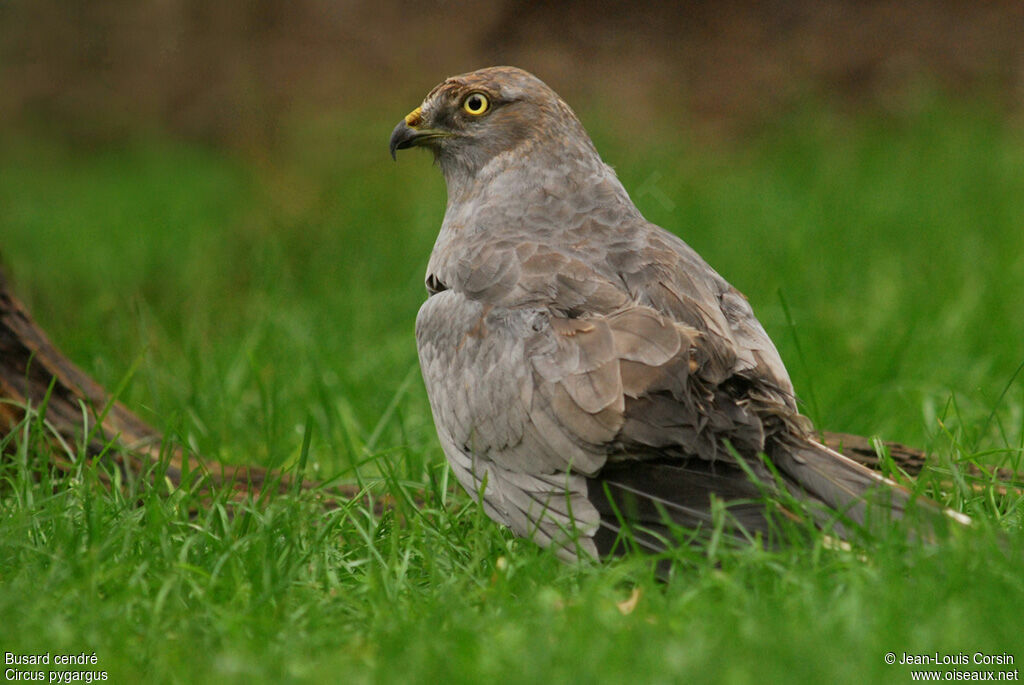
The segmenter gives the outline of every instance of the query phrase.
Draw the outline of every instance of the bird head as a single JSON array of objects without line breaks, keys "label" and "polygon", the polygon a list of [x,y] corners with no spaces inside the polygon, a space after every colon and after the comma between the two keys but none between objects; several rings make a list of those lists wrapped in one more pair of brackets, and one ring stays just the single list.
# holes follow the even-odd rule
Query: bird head
[{"label": "bird head", "polygon": [[446,79],[431,90],[419,107],[410,112],[392,131],[389,147],[393,158],[398,150],[422,146],[432,150],[447,179],[472,177],[494,159],[506,153],[525,154],[537,149],[551,150],[577,148],[590,154],[596,154],[590,140],[572,110],[542,81],[526,71],[513,67],[491,67]]}]

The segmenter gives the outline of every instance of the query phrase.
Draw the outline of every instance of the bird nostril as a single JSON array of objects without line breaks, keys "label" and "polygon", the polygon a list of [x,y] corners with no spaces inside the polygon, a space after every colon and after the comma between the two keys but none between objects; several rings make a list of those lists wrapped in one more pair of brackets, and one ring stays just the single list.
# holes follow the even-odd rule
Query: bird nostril
[{"label": "bird nostril", "polygon": [[422,123],[422,109],[419,106],[405,117],[405,122],[408,126],[413,127],[417,126]]}]

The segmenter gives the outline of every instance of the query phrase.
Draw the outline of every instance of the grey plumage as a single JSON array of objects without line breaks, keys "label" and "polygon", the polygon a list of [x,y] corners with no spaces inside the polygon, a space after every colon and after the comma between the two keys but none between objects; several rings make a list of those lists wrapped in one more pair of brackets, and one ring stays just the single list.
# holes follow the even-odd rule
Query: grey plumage
[{"label": "grey plumage", "polygon": [[481,493],[487,514],[520,535],[554,547],[565,558],[609,553],[623,523],[644,527],[644,546],[660,547],[666,520],[695,529],[710,523],[712,495],[729,503],[738,530],[766,535],[771,527],[761,490],[780,488],[766,459],[780,472],[783,487],[802,499],[842,512],[856,524],[869,517],[862,499],[871,489],[887,492],[883,508],[901,513],[909,494],[814,441],[809,421],[798,413],[791,382],[779,355],[746,300],[681,239],[644,220],[567,105],[535,76],[511,67],[495,67],[453,77],[438,85],[392,133],[391,151],[419,145],[432,149],[447,182],[449,204],[427,269],[428,298],[418,313],[416,335],[422,370],[441,444],[460,483],[473,495]]}]

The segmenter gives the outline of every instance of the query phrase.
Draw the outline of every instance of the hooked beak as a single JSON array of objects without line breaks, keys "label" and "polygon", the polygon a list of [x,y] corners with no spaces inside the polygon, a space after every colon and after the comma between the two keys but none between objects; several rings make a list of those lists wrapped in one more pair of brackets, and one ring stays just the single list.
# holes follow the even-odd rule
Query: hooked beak
[{"label": "hooked beak", "polygon": [[389,140],[389,151],[393,159],[396,159],[396,151],[420,145],[429,140],[449,136],[449,133],[439,129],[423,128],[423,120],[421,108],[417,108],[410,113],[394,129]]}]

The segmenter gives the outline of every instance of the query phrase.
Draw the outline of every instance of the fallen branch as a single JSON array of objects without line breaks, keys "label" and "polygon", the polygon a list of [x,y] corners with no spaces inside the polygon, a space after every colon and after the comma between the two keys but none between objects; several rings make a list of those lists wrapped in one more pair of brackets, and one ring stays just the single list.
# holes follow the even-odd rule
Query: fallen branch
[{"label": "fallen branch", "polygon": [[[159,474],[176,487],[181,486],[183,473],[200,472],[205,478],[204,487],[232,487],[238,496],[259,495],[269,484],[280,490],[294,486],[292,479],[257,466],[234,466],[211,462],[199,456],[188,454],[179,446],[167,445],[162,433],[146,423],[64,356],[34,322],[26,309],[12,294],[4,275],[0,270],[0,437],[24,419],[26,407],[45,407],[45,421],[66,445],[84,445],[87,458],[97,458],[120,470],[124,477],[140,477],[154,472],[153,466],[160,462]],[[48,450],[51,463],[57,470],[67,472],[76,466],[61,449]],[[335,496],[353,498],[361,495],[358,486],[334,485],[328,491]],[[317,483],[306,481],[299,486],[306,489],[318,487]],[[90,426],[85,436],[84,425]],[[109,475],[102,476],[109,483]]]}]

